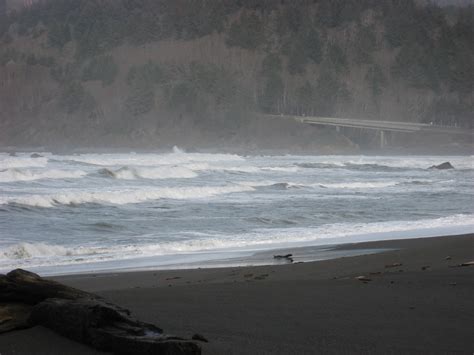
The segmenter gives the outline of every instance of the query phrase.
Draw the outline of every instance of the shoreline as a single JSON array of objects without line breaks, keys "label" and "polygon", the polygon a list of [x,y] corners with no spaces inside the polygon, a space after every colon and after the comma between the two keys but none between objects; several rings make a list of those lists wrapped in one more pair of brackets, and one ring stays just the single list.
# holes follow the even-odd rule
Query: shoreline
[{"label": "shoreline", "polygon": [[[385,248],[385,242],[395,242],[404,240],[437,238],[439,234],[429,229],[415,230],[356,235],[348,237],[340,237],[316,240],[309,242],[301,242],[290,245],[277,245],[262,247],[256,249],[216,250],[202,251],[189,253],[149,256],[125,259],[115,259],[107,261],[97,261],[86,263],[28,267],[18,266],[20,268],[25,268],[44,277],[64,277],[76,275],[86,275],[139,272],[181,270],[210,269],[217,269],[237,267],[274,266],[289,264],[287,259],[277,259],[273,256],[292,254],[293,263],[313,262],[373,254],[388,251],[393,248]],[[439,232],[444,229],[443,237],[453,237],[469,235],[469,227],[458,227],[454,229],[447,228],[435,229]],[[10,269],[1,269],[0,273],[7,273]],[[365,248],[355,247],[365,244]],[[381,239],[372,239],[374,235]]]},{"label": "shoreline", "polygon": [[[474,260],[474,234],[456,236],[395,240],[347,244],[338,249],[386,249],[380,253],[293,264],[212,269],[171,270],[73,275],[52,278],[70,286],[95,293],[131,311],[140,320],[157,324],[168,333],[189,336],[195,333],[201,334],[210,341],[202,344],[204,354],[310,354],[314,353],[415,354],[468,354],[474,351],[472,336],[472,320],[474,316],[474,266],[460,267],[456,265]],[[42,327],[34,328],[0,335],[0,351],[2,355],[19,354],[100,354],[98,352],[64,338]],[[358,280],[359,275],[371,280],[365,282]]]},{"label": "shoreline", "polygon": [[[203,272],[224,273],[229,270],[259,269],[272,268],[289,268],[296,265],[310,265],[320,263],[335,263],[351,259],[356,260],[378,255],[396,254],[410,249],[414,246],[418,248],[422,247],[430,241],[449,243],[451,238],[462,239],[470,241],[474,247],[474,233],[426,237],[422,237],[355,242],[309,246],[303,246],[292,248],[282,248],[260,251],[244,260],[251,260],[253,255],[255,260],[266,260],[266,263],[250,264],[225,264],[222,260],[210,261],[206,264],[199,264],[194,267],[172,268],[154,268],[150,267],[131,269],[99,270],[95,272],[90,272],[50,275],[44,277],[62,282],[66,282],[75,278],[86,279],[99,277],[104,278],[115,277],[123,275],[164,274]],[[289,263],[284,260],[280,261],[273,258],[274,255],[283,255],[287,253],[293,253],[294,263]],[[305,253],[313,257],[314,251],[319,252],[321,257],[320,259],[304,261]],[[473,260],[474,258],[474,248],[471,252]],[[214,262],[220,266],[213,266]],[[240,261],[243,259],[235,258]],[[234,259],[225,259],[229,261]]]}]

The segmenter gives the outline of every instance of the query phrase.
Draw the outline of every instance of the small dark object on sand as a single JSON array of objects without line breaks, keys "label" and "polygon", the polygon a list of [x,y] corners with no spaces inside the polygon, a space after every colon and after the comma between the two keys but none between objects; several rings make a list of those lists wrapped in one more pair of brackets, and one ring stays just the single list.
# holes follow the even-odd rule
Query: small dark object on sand
[{"label": "small dark object on sand", "polygon": [[203,335],[199,334],[198,335],[197,333],[192,336],[192,340],[195,340],[208,343],[209,342]]},{"label": "small dark object on sand", "polygon": [[394,264],[385,265],[385,268],[389,268],[398,267],[404,265],[401,263],[392,263]]},{"label": "small dark object on sand", "polygon": [[285,254],[287,255],[274,255],[273,258],[276,259],[280,259],[278,260],[284,259],[292,263],[294,262],[292,261],[294,261],[292,257],[294,255],[290,254]]},{"label": "small dark object on sand", "polygon": [[430,268],[430,266],[428,265],[426,266],[422,266],[421,269],[422,270],[424,271]]},{"label": "small dark object on sand", "polygon": [[434,165],[429,168],[430,169],[436,169],[441,170],[454,169],[454,168],[450,162],[445,162],[443,163],[438,165]]},{"label": "small dark object on sand", "polygon": [[463,267],[474,266],[474,261],[469,261],[471,262],[467,262],[452,266],[450,267]]}]

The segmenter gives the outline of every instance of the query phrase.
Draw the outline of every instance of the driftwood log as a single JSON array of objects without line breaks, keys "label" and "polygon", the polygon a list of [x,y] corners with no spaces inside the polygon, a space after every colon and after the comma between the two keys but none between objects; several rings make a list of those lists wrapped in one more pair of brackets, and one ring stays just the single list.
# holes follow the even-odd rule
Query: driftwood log
[{"label": "driftwood log", "polygon": [[44,279],[33,273],[18,268],[5,275],[0,275],[0,333],[40,325],[47,327],[66,337],[91,346],[96,349],[117,354],[201,354],[200,348],[195,342],[164,334],[162,329],[154,325],[141,322],[131,317],[130,311],[108,302],[96,295],[72,288],[56,282]]}]

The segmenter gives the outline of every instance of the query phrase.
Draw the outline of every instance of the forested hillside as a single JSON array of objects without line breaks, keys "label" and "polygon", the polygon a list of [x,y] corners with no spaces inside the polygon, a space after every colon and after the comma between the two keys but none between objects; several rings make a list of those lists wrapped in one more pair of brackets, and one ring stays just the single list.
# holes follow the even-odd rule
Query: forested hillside
[{"label": "forested hillside", "polygon": [[[166,144],[180,140],[218,142],[272,146],[268,134],[283,130],[276,137],[300,135],[301,141],[313,143],[317,128],[300,129],[288,123],[270,123],[256,117],[255,112],[313,115],[427,122],[468,127],[472,126],[474,69],[473,6],[460,8],[428,5],[410,0],[387,1],[371,0],[115,0],[46,0],[33,3],[23,10],[3,11],[0,2],[0,144],[47,144],[53,137],[78,144],[117,145],[121,142],[142,142],[147,146]],[[350,143],[335,135],[321,138],[324,145]]]}]

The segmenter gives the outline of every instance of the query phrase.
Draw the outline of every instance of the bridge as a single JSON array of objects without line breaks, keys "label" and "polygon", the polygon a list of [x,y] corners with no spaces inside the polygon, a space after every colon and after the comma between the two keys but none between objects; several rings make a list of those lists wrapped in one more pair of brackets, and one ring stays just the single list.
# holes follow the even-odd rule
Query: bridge
[{"label": "bridge", "polygon": [[304,123],[314,125],[335,126],[338,132],[340,127],[344,127],[364,129],[375,130],[379,132],[380,136],[380,146],[383,148],[386,144],[385,132],[423,133],[447,134],[454,135],[474,135],[472,129],[454,127],[422,123],[405,122],[397,121],[387,121],[360,119],[337,118],[331,117],[317,117],[307,116],[264,114],[263,116],[267,118],[278,119],[292,119]]}]

